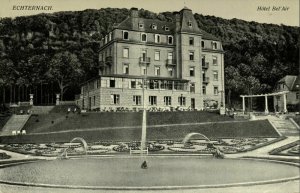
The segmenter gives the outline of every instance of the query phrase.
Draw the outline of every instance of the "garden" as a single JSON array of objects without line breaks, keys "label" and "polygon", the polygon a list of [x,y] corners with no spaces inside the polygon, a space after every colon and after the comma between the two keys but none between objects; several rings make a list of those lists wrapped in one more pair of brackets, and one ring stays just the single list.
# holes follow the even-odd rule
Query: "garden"
[{"label": "garden", "polygon": [[[215,138],[209,142],[203,139],[192,139],[184,144],[182,141],[170,140],[147,141],[148,154],[172,154],[176,153],[207,154],[211,154],[212,150],[216,147],[222,152],[226,154],[234,154],[253,150],[276,142],[283,138],[242,138],[220,139]],[[88,143],[87,151],[85,152],[81,143],[52,143],[30,144],[5,144],[0,145],[0,149],[31,155],[55,157],[61,155],[65,150],[69,156],[82,155],[86,154],[91,155],[123,154],[128,154],[132,150],[139,150],[142,144],[138,141],[124,142],[114,141],[95,141],[97,142]],[[299,151],[299,145],[297,149],[292,149],[291,152]]]}]

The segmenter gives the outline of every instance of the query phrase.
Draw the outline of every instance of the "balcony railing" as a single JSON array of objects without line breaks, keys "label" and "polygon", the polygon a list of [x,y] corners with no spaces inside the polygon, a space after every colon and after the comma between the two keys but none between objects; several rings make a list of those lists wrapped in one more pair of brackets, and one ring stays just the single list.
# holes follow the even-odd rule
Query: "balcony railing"
[{"label": "balcony railing", "polygon": [[150,57],[141,57],[139,58],[140,64],[149,64],[150,62]]},{"label": "balcony railing", "polygon": [[209,67],[209,62],[205,62],[203,63],[202,64],[202,68],[204,69],[208,69]]},{"label": "balcony railing", "polygon": [[107,56],[105,59],[106,64],[111,65],[113,60],[112,56]]},{"label": "balcony railing", "polygon": [[208,84],[209,82],[209,77],[203,77],[203,82],[204,84]]},{"label": "balcony railing", "polygon": [[175,66],[176,64],[176,60],[174,59],[167,59],[166,63],[168,67],[169,66]]}]

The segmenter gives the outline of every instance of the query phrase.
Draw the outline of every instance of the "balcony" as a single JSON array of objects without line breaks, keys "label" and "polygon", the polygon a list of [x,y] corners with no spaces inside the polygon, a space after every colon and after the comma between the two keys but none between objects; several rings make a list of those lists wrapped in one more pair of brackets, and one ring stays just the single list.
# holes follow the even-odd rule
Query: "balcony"
[{"label": "balcony", "polygon": [[204,69],[208,69],[209,67],[209,62],[202,62],[202,68]]},{"label": "balcony", "polygon": [[166,65],[169,66],[176,66],[176,60],[174,59],[167,59],[166,61]]},{"label": "balcony", "polygon": [[106,64],[108,65],[112,65],[113,60],[112,56],[107,56],[105,59]]},{"label": "balcony", "polygon": [[203,77],[203,82],[202,80],[203,84],[208,84],[209,82],[209,77]]},{"label": "balcony", "polygon": [[139,59],[139,63],[144,65],[147,64],[147,65],[150,64],[150,57],[140,57]]}]

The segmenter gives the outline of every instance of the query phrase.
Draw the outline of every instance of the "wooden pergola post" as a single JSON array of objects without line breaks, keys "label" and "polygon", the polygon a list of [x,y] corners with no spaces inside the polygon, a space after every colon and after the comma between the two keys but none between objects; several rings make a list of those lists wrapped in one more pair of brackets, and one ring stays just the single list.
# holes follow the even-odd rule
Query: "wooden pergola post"
[{"label": "wooden pergola post", "polygon": [[285,114],[287,111],[287,105],[286,98],[286,94],[287,93],[283,94],[283,110]]},{"label": "wooden pergola post", "polygon": [[243,114],[245,114],[245,98],[246,97],[242,96],[242,102]]},{"label": "wooden pergola post", "polygon": [[268,98],[267,97],[269,96],[265,95],[265,114],[268,114],[269,113],[268,106]]}]

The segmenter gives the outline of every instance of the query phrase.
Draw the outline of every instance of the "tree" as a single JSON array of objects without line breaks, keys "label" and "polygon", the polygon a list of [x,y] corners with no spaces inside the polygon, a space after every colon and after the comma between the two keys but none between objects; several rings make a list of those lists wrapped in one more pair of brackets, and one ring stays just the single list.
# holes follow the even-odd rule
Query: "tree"
[{"label": "tree", "polygon": [[81,65],[76,55],[69,52],[70,51],[64,51],[66,52],[62,52],[55,54],[49,64],[49,69],[47,73],[48,77],[58,83],[60,90],[61,100],[63,100],[63,95],[68,88],[70,86],[79,79],[83,72],[81,68],[80,69]]},{"label": "tree", "polygon": [[0,60],[0,87],[2,87],[3,93],[2,102],[5,103],[5,95],[6,91],[5,87],[7,86],[11,86],[14,82],[19,73],[15,68],[15,67],[12,61],[8,59],[4,59]]}]

